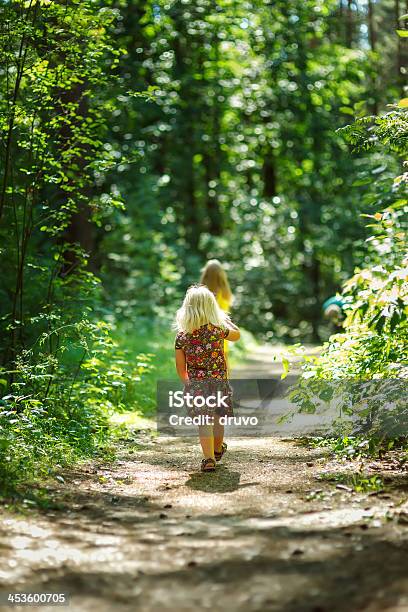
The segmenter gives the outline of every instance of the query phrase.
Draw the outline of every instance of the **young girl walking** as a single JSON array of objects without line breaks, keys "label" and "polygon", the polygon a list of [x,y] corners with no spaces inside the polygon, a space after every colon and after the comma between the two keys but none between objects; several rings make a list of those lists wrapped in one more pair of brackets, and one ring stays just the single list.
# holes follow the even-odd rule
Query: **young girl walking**
[{"label": "young girl walking", "polygon": [[215,295],[218,304],[224,312],[229,312],[232,303],[233,297],[225,270],[224,270],[220,261],[216,259],[212,259],[207,262],[202,270],[200,284],[207,286],[210,291]]},{"label": "young girl walking", "polygon": [[[201,273],[200,284],[204,285],[215,295],[217,303],[224,312],[229,313],[233,301],[233,297],[227,275],[220,261],[216,259],[212,259],[207,261]],[[228,368],[228,344],[225,340],[224,345],[224,351]]]},{"label": "young girl walking", "polygon": [[217,403],[213,406],[197,407],[194,403],[188,410],[189,416],[208,415],[213,424],[199,426],[199,437],[204,457],[201,464],[201,471],[215,471],[216,461],[220,461],[228,446],[224,442],[224,428],[219,419],[223,416],[233,416],[231,389],[228,382],[228,374],[224,351],[224,340],[237,341],[240,336],[240,331],[231,321],[228,315],[219,306],[213,293],[204,285],[196,285],[188,289],[181,308],[177,311],[176,320],[177,335],[175,342],[175,350],[176,368],[179,376],[185,383],[185,391],[195,396],[217,395],[218,390],[228,399]]}]

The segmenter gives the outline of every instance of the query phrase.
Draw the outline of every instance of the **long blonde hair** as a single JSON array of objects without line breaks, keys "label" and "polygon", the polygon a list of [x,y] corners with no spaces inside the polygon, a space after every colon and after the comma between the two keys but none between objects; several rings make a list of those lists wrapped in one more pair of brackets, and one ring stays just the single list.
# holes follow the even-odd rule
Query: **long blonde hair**
[{"label": "long blonde hair", "polygon": [[219,260],[213,259],[207,262],[202,271],[200,283],[208,287],[208,288],[216,297],[219,293],[229,304],[232,300],[232,294],[226,273],[223,268]]},{"label": "long blonde hair", "polygon": [[225,329],[230,321],[229,317],[217,304],[214,294],[205,285],[193,285],[187,291],[181,308],[177,311],[174,326],[176,330],[190,333],[204,325],[209,323],[215,326],[220,327]]}]

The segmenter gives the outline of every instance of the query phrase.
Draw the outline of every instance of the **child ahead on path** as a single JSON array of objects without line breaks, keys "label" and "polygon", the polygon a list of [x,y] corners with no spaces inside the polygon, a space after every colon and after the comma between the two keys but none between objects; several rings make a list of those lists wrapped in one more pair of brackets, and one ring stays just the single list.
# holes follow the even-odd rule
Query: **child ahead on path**
[{"label": "child ahead on path", "polygon": [[[217,303],[224,312],[229,313],[233,301],[233,297],[227,275],[220,261],[216,259],[212,259],[207,262],[202,271],[200,282],[200,284],[204,285],[215,295]],[[224,351],[227,362],[228,360],[228,344],[225,340],[224,345]]]},{"label": "child ahead on path", "polygon": [[233,300],[233,296],[229,284],[227,275],[220,261],[214,259],[207,261],[207,262],[202,271],[200,282],[200,284],[207,286],[215,296],[218,304],[224,312],[229,312]]},{"label": "child ahead on path", "polygon": [[175,342],[175,356],[178,375],[185,383],[185,390],[195,395],[208,396],[212,391],[215,396],[220,389],[228,399],[212,407],[198,408],[194,405],[187,410],[190,417],[203,414],[212,416],[214,425],[199,425],[199,436],[204,458],[201,465],[201,471],[215,471],[216,462],[221,459],[227,448],[224,442],[224,428],[219,421],[220,416],[233,416],[231,391],[228,381],[228,375],[224,351],[224,340],[235,341],[239,339],[240,333],[229,317],[218,305],[214,295],[207,287],[201,285],[189,287],[181,308],[177,311],[176,320],[177,334]]}]

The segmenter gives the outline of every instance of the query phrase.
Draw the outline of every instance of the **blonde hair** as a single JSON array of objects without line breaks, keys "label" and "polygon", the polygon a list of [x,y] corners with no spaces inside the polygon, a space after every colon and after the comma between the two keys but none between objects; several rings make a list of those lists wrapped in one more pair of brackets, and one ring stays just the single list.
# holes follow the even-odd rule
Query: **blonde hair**
[{"label": "blonde hair", "polygon": [[187,291],[182,306],[177,312],[174,327],[179,331],[190,333],[204,325],[209,324],[219,327],[224,328],[228,327],[230,320],[229,316],[218,306],[214,295],[205,285],[193,285]]},{"label": "blonde hair", "polygon": [[228,302],[232,302],[232,294],[226,273],[221,264],[217,259],[212,259],[207,262],[202,271],[200,283],[208,287],[209,290],[216,296],[220,293],[223,298]]}]

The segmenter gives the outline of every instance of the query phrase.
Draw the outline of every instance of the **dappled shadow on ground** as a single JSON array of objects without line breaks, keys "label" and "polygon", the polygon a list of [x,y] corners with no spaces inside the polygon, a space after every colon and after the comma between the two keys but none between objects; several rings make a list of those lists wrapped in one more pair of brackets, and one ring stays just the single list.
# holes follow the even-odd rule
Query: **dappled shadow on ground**
[{"label": "dappled shadow on ground", "polygon": [[[7,514],[0,530],[0,584],[12,584],[15,590],[71,592],[74,612],[113,612],[152,612],[178,609],[185,611],[211,609],[215,612],[244,612],[286,611],[290,612],[381,611],[408,605],[408,591],[405,566],[408,550],[407,526],[387,519],[398,497],[386,500],[337,490],[334,483],[316,481],[326,460],[322,453],[274,439],[231,441],[224,463],[212,474],[191,473],[200,459],[197,444],[191,441],[175,440],[162,444],[156,442],[131,454],[126,447],[115,464],[100,464],[65,473],[65,484],[48,488],[56,506],[21,517]],[[341,472],[337,463],[330,471]]]},{"label": "dappled shadow on ground", "polygon": [[[310,459],[314,461],[328,457],[329,451],[322,448],[306,449],[300,445],[299,452],[294,451],[295,443],[290,439],[281,440],[278,436],[272,435],[270,436],[262,436],[262,445],[259,445],[259,437],[233,438],[233,445],[224,457],[229,461],[230,457],[240,462],[245,461],[249,466],[253,460],[264,460],[289,463],[305,463],[305,452]],[[147,464],[189,469],[188,468],[192,460],[194,450],[197,457],[194,467],[198,469],[201,458],[198,437],[183,438],[162,436],[157,438],[153,454],[150,447],[139,454]],[[289,452],[285,452],[284,444]]]},{"label": "dappled shadow on ground", "polygon": [[403,493],[408,494],[408,474],[403,476],[399,476],[389,477],[385,479],[386,483],[390,485],[391,488],[399,492]]},{"label": "dappled shadow on ground", "polygon": [[219,469],[213,473],[192,473],[185,484],[192,489],[205,492],[212,492],[221,493],[234,491],[239,487],[240,473],[223,468],[224,469]]},{"label": "dappled shadow on ground", "polygon": [[363,533],[359,528],[310,529],[278,528],[249,530],[231,517],[224,517],[223,525],[227,519],[230,523],[222,536],[217,530],[217,520],[207,521],[207,532],[176,541],[169,530],[158,551],[157,542],[151,542],[150,550],[138,544],[138,534],[134,534],[133,539],[123,544],[125,552],[133,551],[134,557],[133,567],[125,562],[71,564],[58,571],[54,568],[45,568],[28,576],[26,583],[32,591],[69,591],[75,610],[91,610],[97,601],[100,610],[136,610],[143,612],[159,610],[203,610],[209,608],[215,610],[257,612],[284,610],[290,612],[314,611],[333,612],[348,610],[390,610],[405,604],[402,598],[406,577],[407,541],[388,542],[378,530]]},{"label": "dappled shadow on ground", "polygon": [[226,493],[235,491],[240,488],[250,487],[259,485],[260,483],[256,481],[249,483],[240,484],[241,473],[229,470],[226,466],[218,466],[216,472],[208,473],[203,473],[197,472],[191,473],[189,478],[186,482],[185,485],[190,488],[199,491],[213,493]]}]

